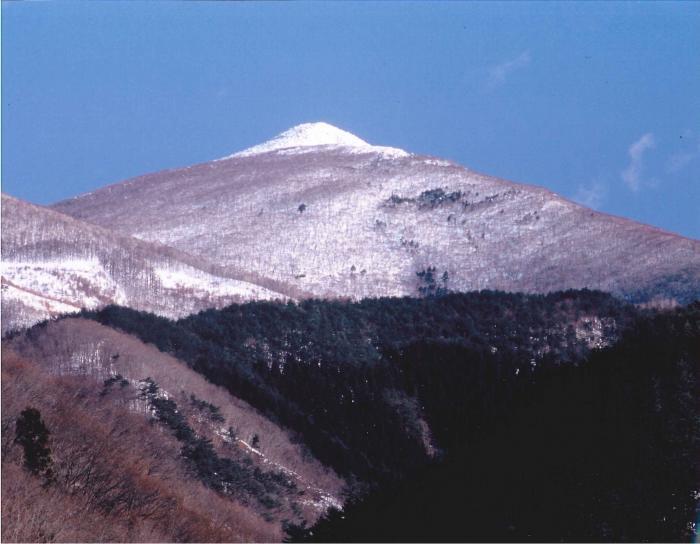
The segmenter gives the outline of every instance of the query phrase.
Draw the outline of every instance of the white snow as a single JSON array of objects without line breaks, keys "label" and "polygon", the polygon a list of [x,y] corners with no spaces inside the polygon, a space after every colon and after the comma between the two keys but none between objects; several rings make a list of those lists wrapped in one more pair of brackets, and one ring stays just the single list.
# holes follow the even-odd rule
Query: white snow
[{"label": "white snow", "polygon": [[7,282],[3,282],[2,287],[2,298],[5,303],[12,300],[19,302],[30,309],[50,315],[79,312],[80,307],[76,305],[67,304],[57,300],[50,299]]},{"label": "white snow", "polygon": [[238,442],[242,443],[248,450],[252,452],[261,457],[265,458],[264,454],[259,450],[253,447],[245,441],[241,439],[238,439]]},{"label": "white snow", "polygon": [[[13,311],[18,327],[30,326],[38,321],[62,314],[78,312],[81,308],[94,309],[109,304],[135,307],[141,309],[154,302],[127,289],[97,257],[66,256],[65,258],[41,259],[3,260],[0,266],[3,286],[2,291],[3,304],[25,309]],[[152,271],[160,282],[161,289],[155,296],[160,304],[155,311],[167,317],[180,317],[198,309],[196,301],[208,301],[211,307],[228,303],[251,300],[271,300],[285,298],[280,294],[250,282],[214,275],[189,265],[167,265],[163,263],[143,270],[142,277]]]},{"label": "white snow", "polygon": [[52,299],[73,306],[91,308],[97,307],[101,302],[100,298],[87,293],[93,292],[108,296],[116,303],[126,304],[126,297],[123,291],[108,274],[97,258],[90,259],[80,258],[68,258],[60,260],[25,261],[11,261],[3,260],[0,269],[3,277],[20,289],[35,293],[45,299]]},{"label": "white snow", "polygon": [[[317,509],[321,511],[325,511],[331,508],[342,510],[343,506],[342,501],[330,494],[317,487],[306,484],[305,489],[312,492],[318,497],[301,501],[301,503]],[[241,439],[237,439],[237,442],[241,443],[246,449],[258,456],[262,459],[263,463],[271,465],[286,475],[297,480],[301,483],[305,483],[304,479],[296,472],[280,464],[269,459],[259,450],[253,447],[248,443]]]},{"label": "white snow", "polygon": [[187,267],[173,268],[155,267],[154,271],[165,289],[189,289],[206,293],[212,296],[236,296],[248,299],[274,299],[279,298],[279,294],[252,283],[212,275],[194,268]]},{"label": "white snow", "polygon": [[373,146],[355,135],[324,122],[316,122],[297,125],[265,142],[225,157],[220,160],[236,157],[245,157],[274,151],[278,151],[284,154],[291,154],[302,153],[315,150],[320,147],[336,148],[351,153],[378,153],[388,157],[402,157],[410,154],[400,149],[381,146]]},{"label": "white snow", "polygon": [[556,197],[546,200],[542,206],[542,211],[559,208],[563,208],[565,209],[570,207],[570,205],[564,201]]},{"label": "white snow", "polygon": [[427,165],[436,166],[441,166],[445,167],[452,166],[454,165],[450,161],[439,159],[434,159],[430,158],[428,159],[424,159],[422,162]]}]

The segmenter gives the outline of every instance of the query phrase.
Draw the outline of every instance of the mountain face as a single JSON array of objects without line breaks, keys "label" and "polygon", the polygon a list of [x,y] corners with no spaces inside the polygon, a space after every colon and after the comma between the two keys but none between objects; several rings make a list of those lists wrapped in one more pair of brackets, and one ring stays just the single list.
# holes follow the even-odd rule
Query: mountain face
[{"label": "mountain face", "polygon": [[2,342],[2,541],[465,541],[697,541],[699,417],[694,395],[700,382],[700,303],[660,310],[659,298],[672,305],[700,298],[700,243],[638,223],[593,212],[545,190],[478,174],[451,162],[374,145],[327,123],[296,126],[264,143],[205,164],[143,176],[45,208],[2,196],[2,330],[11,332]]},{"label": "mountain face", "polygon": [[[141,341],[175,357],[295,433],[317,459],[344,478],[372,486],[383,481],[395,481],[454,449],[469,433],[488,426],[472,427],[465,424],[482,412],[486,419],[497,417],[515,382],[526,383],[533,371],[555,366],[577,366],[591,351],[613,345],[635,316],[636,309],[605,293],[586,291],[536,295],[497,293],[452,293],[437,297],[365,299],[359,302],[311,299],[294,304],[255,302],[207,311],[172,322],[126,308],[109,307],[83,316],[138,337]],[[487,398],[498,399],[493,406]]]},{"label": "mountain face", "polygon": [[95,225],[88,224],[51,210],[2,195],[2,332],[27,326],[53,316],[111,304],[120,304],[170,317],[178,317],[211,307],[221,307],[236,301],[285,298],[282,294],[227,274],[221,275],[201,258],[194,258],[179,251],[126,236],[121,236]]},{"label": "mountain face", "polygon": [[416,295],[443,289],[459,291],[490,289],[531,292],[545,292],[573,288],[601,289],[637,302],[661,298],[687,302],[700,295],[700,242],[628,220],[598,213],[566,200],[546,190],[475,173],[452,162],[414,154],[393,148],[374,146],[349,133],[323,123],[301,124],[265,143],[215,161],[139,177],[53,205],[54,210],[135,238],[176,248],[219,265],[230,274],[258,273],[258,280],[293,296],[352,297]]},{"label": "mountain face", "polygon": [[[697,528],[700,439],[698,388],[700,384],[700,303],[672,310],[641,312],[609,348],[592,351],[575,365],[565,364],[547,368],[540,364],[529,375],[498,371],[503,368],[493,359],[477,371],[478,357],[456,355],[452,343],[422,353],[408,348],[405,354],[427,370],[420,382],[421,400],[428,409],[431,393],[445,409],[440,417],[427,417],[431,430],[460,436],[460,443],[439,462],[395,485],[386,486],[358,500],[347,502],[342,512],[332,512],[310,531],[295,531],[296,542],[628,542],[699,541]],[[508,330],[515,320],[507,317],[500,330]],[[505,359],[519,358],[520,349],[509,352]],[[529,317],[537,321],[537,309]],[[434,379],[443,369],[442,379]]]},{"label": "mountain face", "polygon": [[[2,409],[3,541],[132,541],[193,542],[281,541],[284,523],[312,523],[330,506],[340,507],[341,480],[317,461],[287,431],[265,417],[248,404],[211,383],[184,363],[126,334],[83,319],[67,318],[28,330],[3,342]],[[49,434],[48,455],[50,473],[22,470],[22,451],[15,439],[15,423],[29,406],[40,413]]]},{"label": "mountain face", "polygon": [[[2,345],[62,376],[76,374],[93,380],[91,400],[103,411],[114,401],[133,402],[162,434],[183,444],[181,452],[170,450],[168,459],[186,466],[223,500],[250,506],[266,519],[284,525],[290,536],[320,542],[651,541],[696,541],[700,405],[695,401],[700,379],[700,303],[664,311],[642,309],[601,292],[573,291],[542,296],[488,292],[348,301],[306,300],[296,304],[256,302],[203,312],[175,322],[125,308],[111,307],[82,316],[100,323],[70,318],[31,329]],[[317,462],[333,470],[346,484],[342,514],[330,512],[322,522],[305,531],[299,521],[313,519],[313,511],[301,516],[294,510],[334,503],[336,479]],[[275,471],[275,462],[303,477],[288,489],[272,476],[264,494],[257,484],[268,478],[246,469],[243,454],[257,461],[254,433],[264,462],[255,467]],[[16,393],[2,396],[21,410],[17,397],[32,398],[23,382]],[[236,428],[237,443],[226,442],[228,424]],[[230,478],[240,472],[223,459],[242,465],[244,481]],[[198,437],[212,443],[194,457]],[[224,424],[213,421],[214,412],[226,418]],[[302,444],[309,458],[294,447]]]}]

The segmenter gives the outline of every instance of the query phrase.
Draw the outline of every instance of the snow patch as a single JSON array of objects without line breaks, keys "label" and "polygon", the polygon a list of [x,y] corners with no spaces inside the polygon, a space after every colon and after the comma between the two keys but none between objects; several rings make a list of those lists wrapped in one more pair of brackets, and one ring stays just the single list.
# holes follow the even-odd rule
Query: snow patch
[{"label": "snow patch", "polygon": [[258,300],[265,299],[270,300],[279,298],[278,294],[265,288],[248,282],[215,276],[189,267],[173,268],[155,267],[154,270],[162,286],[167,289],[189,289],[206,293],[210,296],[236,296],[241,298]]},{"label": "snow patch", "polygon": [[239,442],[245,446],[249,451],[265,459],[265,455],[259,450],[253,447],[245,441],[241,439],[238,439],[238,443]]},{"label": "snow patch", "polygon": [[374,146],[354,135],[324,122],[316,122],[297,125],[288,130],[265,142],[217,160],[222,160],[237,157],[245,157],[275,151],[285,154],[293,154],[304,153],[322,148],[339,149],[343,151],[355,154],[360,153],[377,153],[389,157],[401,157],[410,156],[407,152],[400,149],[380,146]]},{"label": "snow patch", "polygon": [[80,311],[80,307],[76,305],[67,304],[60,301],[50,299],[18,287],[3,280],[2,287],[2,299],[4,303],[11,301],[15,301],[32,310],[50,315],[57,315],[67,313],[75,313]]},{"label": "snow patch", "polygon": [[452,165],[454,164],[449,161],[440,159],[424,159],[422,162],[425,164],[433,166],[439,166],[443,167],[454,166]]},{"label": "snow patch", "polygon": [[42,298],[54,300],[64,305],[91,308],[95,308],[103,302],[102,297],[108,297],[116,304],[126,304],[126,295],[106,271],[98,259],[67,258],[62,260],[24,261],[3,261],[0,268],[3,277],[19,289],[33,293]]},{"label": "snow patch", "polygon": [[557,198],[551,198],[545,202],[542,206],[542,211],[551,209],[562,208],[566,209],[570,207],[563,201]]}]

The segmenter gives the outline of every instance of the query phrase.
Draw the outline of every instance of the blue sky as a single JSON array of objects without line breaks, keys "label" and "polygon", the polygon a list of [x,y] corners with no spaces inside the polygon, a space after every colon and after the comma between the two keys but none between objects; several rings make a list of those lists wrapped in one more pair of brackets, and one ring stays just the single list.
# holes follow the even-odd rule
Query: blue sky
[{"label": "blue sky", "polygon": [[624,216],[700,239],[700,4],[694,3],[287,3],[128,2],[124,3],[2,3],[2,191],[38,203],[49,203],[139,174],[210,160],[256,144],[298,123],[324,120],[372,142],[452,159],[477,171],[545,187],[606,212]]}]

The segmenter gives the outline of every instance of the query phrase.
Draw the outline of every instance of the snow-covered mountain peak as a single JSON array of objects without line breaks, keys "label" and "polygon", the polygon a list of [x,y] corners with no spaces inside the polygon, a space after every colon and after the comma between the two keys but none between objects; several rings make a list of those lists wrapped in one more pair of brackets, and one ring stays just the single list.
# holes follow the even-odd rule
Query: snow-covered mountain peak
[{"label": "snow-covered mountain peak", "polygon": [[223,158],[244,157],[275,151],[281,151],[287,153],[296,153],[308,151],[312,148],[325,147],[342,148],[344,150],[356,153],[376,152],[393,156],[409,156],[404,150],[388,147],[374,146],[351,133],[324,122],[316,122],[297,125],[279,134],[270,140]]}]

